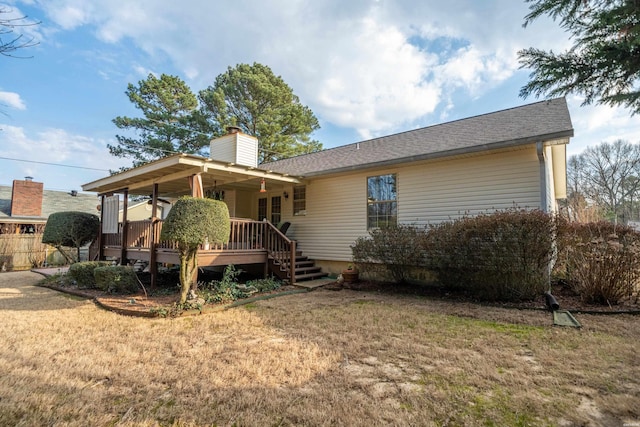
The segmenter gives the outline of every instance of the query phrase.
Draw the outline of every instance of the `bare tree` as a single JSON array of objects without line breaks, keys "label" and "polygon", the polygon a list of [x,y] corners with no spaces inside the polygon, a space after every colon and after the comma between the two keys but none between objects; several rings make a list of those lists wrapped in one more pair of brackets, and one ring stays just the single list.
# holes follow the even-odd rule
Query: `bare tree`
[{"label": "bare tree", "polygon": [[570,194],[575,188],[580,195],[582,189],[584,196],[602,208],[612,220],[616,223],[620,220],[625,223],[630,219],[629,215],[632,208],[633,200],[637,203],[640,184],[640,146],[620,139],[612,143],[604,142],[596,146],[589,147],[575,159],[570,158],[568,165],[568,182]]},{"label": "bare tree", "polygon": [[22,49],[35,46],[39,44],[33,37],[26,36],[18,31],[19,29],[40,24],[40,21],[32,21],[26,15],[18,16],[13,16],[13,10],[7,7],[0,5],[0,55],[11,57],[17,57],[14,53],[20,49]]}]

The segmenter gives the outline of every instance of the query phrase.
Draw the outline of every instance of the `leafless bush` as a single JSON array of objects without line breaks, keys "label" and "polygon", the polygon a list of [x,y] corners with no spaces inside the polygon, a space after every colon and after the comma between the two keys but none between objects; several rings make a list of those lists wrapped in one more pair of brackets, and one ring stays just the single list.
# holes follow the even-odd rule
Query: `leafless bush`
[{"label": "leafless bush", "polygon": [[604,222],[582,224],[574,223],[564,223],[559,229],[558,237],[559,261],[557,268],[558,273],[565,278],[574,291],[578,293],[585,302],[600,304],[617,304],[626,299],[631,299],[637,291],[637,287],[640,282],[640,234],[630,227],[622,226]]}]

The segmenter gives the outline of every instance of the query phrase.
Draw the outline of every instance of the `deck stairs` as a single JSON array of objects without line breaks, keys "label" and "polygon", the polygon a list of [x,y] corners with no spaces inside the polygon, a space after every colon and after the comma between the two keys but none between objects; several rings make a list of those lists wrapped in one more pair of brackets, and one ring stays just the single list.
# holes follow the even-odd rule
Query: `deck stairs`
[{"label": "deck stairs", "polygon": [[[295,264],[295,282],[313,280],[326,277],[326,273],[322,272],[321,268],[315,265],[315,261],[307,257],[300,251],[296,251]],[[288,262],[279,261],[273,257],[269,256],[269,268],[272,273],[282,280],[286,281],[290,281],[289,266]]]}]

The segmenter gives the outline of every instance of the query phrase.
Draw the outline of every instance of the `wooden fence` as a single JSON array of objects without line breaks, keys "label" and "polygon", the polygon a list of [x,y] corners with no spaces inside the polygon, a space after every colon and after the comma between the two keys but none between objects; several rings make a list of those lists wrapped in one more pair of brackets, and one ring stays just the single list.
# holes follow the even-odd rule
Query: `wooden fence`
[{"label": "wooden fence", "polygon": [[64,259],[60,253],[53,247],[42,243],[42,234],[0,234],[0,271],[28,270],[32,268],[41,267],[46,264],[51,265],[61,265],[65,263]]}]

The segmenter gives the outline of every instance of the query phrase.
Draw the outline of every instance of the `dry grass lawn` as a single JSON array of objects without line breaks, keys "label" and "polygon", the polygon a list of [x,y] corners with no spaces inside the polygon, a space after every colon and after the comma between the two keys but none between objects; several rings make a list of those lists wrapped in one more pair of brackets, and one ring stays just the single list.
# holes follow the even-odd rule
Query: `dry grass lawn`
[{"label": "dry grass lawn", "polygon": [[552,327],[550,313],[492,308],[412,297],[350,291],[335,292],[324,290],[266,300],[222,312],[175,319],[129,318],[99,309],[93,303],[32,285],[41,277],[34,273],[0,273],[0,426],[67,426],[336,425],[513,426],[566,425],[605,426],[640,425],[640,318],[626,315],[605,316],[577,315],[584,329]]}]

